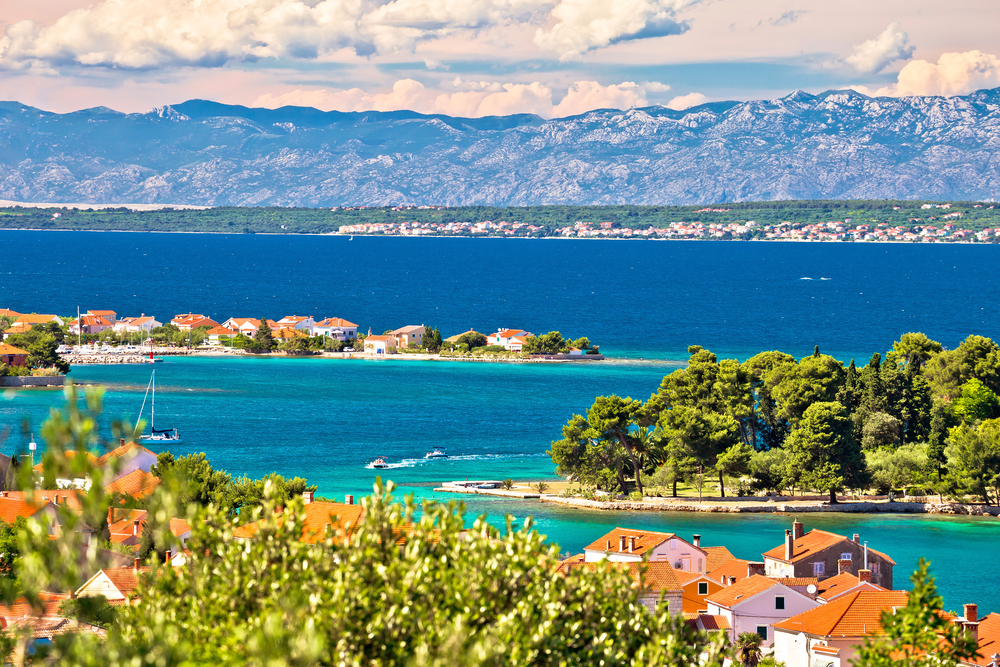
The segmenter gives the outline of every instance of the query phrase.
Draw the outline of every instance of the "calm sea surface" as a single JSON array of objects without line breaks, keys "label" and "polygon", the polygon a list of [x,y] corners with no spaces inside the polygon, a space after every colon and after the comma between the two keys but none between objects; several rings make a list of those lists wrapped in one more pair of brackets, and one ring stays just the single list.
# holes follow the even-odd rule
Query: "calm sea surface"
[{"label": "calm sea surface", "polygon": [[[4,231],[0,233],[0,308],[68,314],[80,309],[114,309],[121,315],[153,314],[163,322],[180,312],[201,312],[220,321],[230,316],[277,317],[290,314],[344,317],[376,332],[410,323],[438,326],[445,337],[473,327],[486,333],[502,326],[587,336],[616,359],[594,366],[304,359],[169,359],[157,367],[157,427],[178,427],[185,441],[179,452],[205,451],[218,468],[255,477],[274,471],[307,477],[326,496],[368,493],[377,471],[400,484],[399,492],[432,498],[436,482],[468,478],[546,478],[554,471],[545,451],[571,413],[584,411],[596,395],[614,393],[645,399],[686,356],[686,346],[699,343],[723,356],[745,357],[769,348],[804,356],[814,345],[845,360],[886,351],[901,333],[919,330],[952,347],[972,332],[1000,338],[1000,250],[997,246],[411,239]],[[898,560],[896,585],[901,586],[920,555],[931,558],[949,607],[971,601],[1000,612],[1000,593],[980,582],[1000,580],[1000,521],[900,516],[806,516],[807,525],[860,536]],[[499,524],[505,513],[535,516],[536,526],[566,551],[576,552],[615,524],[702,534],[707,544],[724,544],[740,557],[753,558],[781,541],[789,517],[583,512],[529,502],[463,497],[471,514],[484,513]],[[74,380],[106,384],[106,419],[136,418],[149,377],[149,367],[83,366],[73,369]],[[3,452],[24,447],[23,425],[35,431],[62,394],[50,391],[7,391],[0,403],[0,425],[12,427]],[[425,462],[422,455],[433,445],[444,445],[453,456],[450,460]],[[396,466],[384,472],[364,467],[378,454]],[[976,556],[976,576],[968,576],[969,555]]]}]

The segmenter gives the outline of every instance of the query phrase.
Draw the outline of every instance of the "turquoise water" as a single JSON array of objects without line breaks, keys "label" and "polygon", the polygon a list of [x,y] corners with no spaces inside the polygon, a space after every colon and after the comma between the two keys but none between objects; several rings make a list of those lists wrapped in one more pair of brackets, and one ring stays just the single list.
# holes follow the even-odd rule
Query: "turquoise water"
[{"label": "turquoise water", "polygon": [[[307,477],[327,496],[368,493],[377,472],[364,466],[379,454],[397,466],[381,473],[402,485],[399,491],[427,498],[441,481],[470,478],[546,478],[554,473],[545,451],[572,413],[585,410],[596,395],[614,393],[646,399],[695,343],[740,359],[769,348],[808,355],[815,345],[845,361],[888,349],[902,332],[920,330],[951,348],[972,332],[1000,339],[1000,246],[571,241],[333,237],[0,231],[0,309],[69,314],[81,309],[113,309],[122,315],[154,314],[161,322],[180,312],[200,312],[221,321],[231,316],[275,317],[291,314],[344,317],[374,331],[421,323],[439,327],[445,336],[474,328],[485,333],[504,326],[588,336],[617,360],[595,366],[302,359],[170,359],[158,367],[157,427],[177,426],[186,441],[178,452],[204,451],[219,468],[256,477],[272,471]],[[862,538],[897,559],[896,586],[902,585],[921,554],[933,560],[948,606],[976,601],[986,610],[1000,610],[1000,593],[983,583],[1000,581],[1000,522],[992,519],[878,516],[808,516],[807,524]],[[504,514],[534,515],[537,527],[567,552],[576,552],[615,524],[702,534],[707,544],[722,544],[748,559],[779,543],[790,517],[586,512],[532,502],[462,496],[472,514],[484,513],[499,525]],[[136,417],[149,376],[149,367],[75,367],[73,379],[107,385],[107,418]],[[59,391],[5,391],[0,406],[0,427],[11,427],[3,452],[18,451],[61,397]],[[432,445],[445,445],[453,459],[428,462],[421,458]]]}]

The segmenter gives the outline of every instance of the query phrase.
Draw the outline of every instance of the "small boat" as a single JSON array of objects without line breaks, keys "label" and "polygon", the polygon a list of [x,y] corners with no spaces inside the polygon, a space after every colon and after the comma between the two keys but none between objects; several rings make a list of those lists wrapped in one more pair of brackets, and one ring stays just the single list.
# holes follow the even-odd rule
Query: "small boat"
[{"label": "small boat", "polygon": [[425,457],[426,459],[443,458],[448,458],[449,456],[446,452],[444,448],[439,446],[435,446],[432,451],[426,453]]},{"label": "small boat", "polygon": [[384,469],[389,467],[389,465],[386,461],[384,457],[379,456],[371,463],[371,467],[377,469]]},{"label": "small boat", "polygon": [[[151,430],[150,434],[139,437],[139,444],[176,444],[181,442],[177,429],[155,429],[155,372],[153,370],[146,394],[148,397],[151,393]],[[145,406],[146,398],[145,396],[139,416],[140,421]]]}]

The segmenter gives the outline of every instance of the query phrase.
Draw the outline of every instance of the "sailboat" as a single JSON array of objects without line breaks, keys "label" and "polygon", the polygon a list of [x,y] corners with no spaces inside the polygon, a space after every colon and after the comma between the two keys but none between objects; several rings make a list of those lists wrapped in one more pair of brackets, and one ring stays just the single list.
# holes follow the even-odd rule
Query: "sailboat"
[{"label": "sailboat", "polygon": [[[140,411],[139,419],[140,421],[147,397],[151,397],[151,433],[140,437],[139,444],[172,444],[182,442],[176,429],[165,429],[157,430],[155,427],[155,371],[152,371],[150,382],[147,388],[142,407]],[[136,425],[138,428],[138,419]]]}]

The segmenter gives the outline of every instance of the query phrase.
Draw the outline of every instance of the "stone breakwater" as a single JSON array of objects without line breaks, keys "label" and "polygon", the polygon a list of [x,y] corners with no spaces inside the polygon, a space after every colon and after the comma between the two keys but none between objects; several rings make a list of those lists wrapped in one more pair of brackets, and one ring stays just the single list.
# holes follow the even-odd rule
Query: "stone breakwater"
[{"label": "stone breakwater", "polygon": [[[146,354],[120,354],[116,353],[68,354],[61,355],[62,359],[73,365],[108,365],[149,363],[148,351]],[[191,353],[186,350],[169,349],[160,351],[154,349],[154,356],[186,356]]]},{"label": "stone breakwater", "polygon": [[729,513],[800,513],[823,512],[846,513],[908,513],[945,514],[975,516],[1000,516],[1000,507],[957,503],[843,501],[837,504],[822,502],[772,503],[764,502],[699,503],[695,502],[681,503],[672,502],[668,503],[622,500],[606,501],[543,495],[541,501],[561,504],[586,509],[617,511],[663,511]]}]

